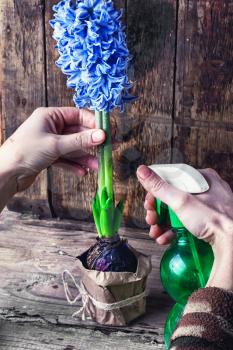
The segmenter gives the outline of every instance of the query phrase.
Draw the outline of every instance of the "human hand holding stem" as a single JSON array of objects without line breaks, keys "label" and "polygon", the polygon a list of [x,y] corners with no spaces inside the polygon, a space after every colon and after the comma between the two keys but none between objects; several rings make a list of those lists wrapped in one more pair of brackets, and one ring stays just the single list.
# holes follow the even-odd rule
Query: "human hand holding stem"
[{"label": "human hand holding stem", "polygon": [[31,185],[42,170],[52,165],[58,167],[71,171],[77,176],[84,176],[90,170],[97,170],[98,164],[96,157],[88,153],[88,149],[101,144],[105,140],[105,136],[104,132],[96,127],[93,113],[72,107],[53,107],[47,108],[41,107],[34,111],[30,117],[8,138],[0,148],[0,190],[1,194],[0,203],[0,212],[11,198],[18,192],[25,190]]}]

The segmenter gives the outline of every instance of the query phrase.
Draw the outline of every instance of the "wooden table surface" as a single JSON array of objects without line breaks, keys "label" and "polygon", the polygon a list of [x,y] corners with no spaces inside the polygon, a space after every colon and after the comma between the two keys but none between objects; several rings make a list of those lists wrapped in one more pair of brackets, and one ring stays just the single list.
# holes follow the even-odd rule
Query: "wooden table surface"
[{"label": "wooden table surface", "polygon": [[101,326],[93,322],[72,318],[72,314],[79,306],[69,306],[66,301],[61,281],[61,274],[64,269],[72,270],[75,256],[83,251],[92,244],[95,238],[95,231],[92,223],[52,220],[40,220],[31,216],[10,212],[6,210],[0,215],[0,274],[1,278],[0,299],[0,350],[7,350],[15,349],[22,350],[104,350],[135,349],[139,350],[154,349],[164,349],[163,336],[163,328],[166,316],[173,303],[163,290],[159,278],[159,263],[162,253],[162,249],[154,244],[148,237],[147,233],[134,229],[123,228],[120,234],[130,239],[131,244],[137,249],[152,255],[153,269],[148,282],[149,291],[147,313],[129,326],[117,328]]}]

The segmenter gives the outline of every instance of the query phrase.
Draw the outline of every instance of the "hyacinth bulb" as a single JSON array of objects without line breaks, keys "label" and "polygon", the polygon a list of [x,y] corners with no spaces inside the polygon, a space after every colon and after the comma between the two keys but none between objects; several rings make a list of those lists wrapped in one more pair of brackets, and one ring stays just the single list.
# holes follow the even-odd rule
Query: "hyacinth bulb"
[{"label": "hyacinth bulb", "polygon": [[97,239],[97,242],[89,249],[85,258],[85,264],[88,269],[93,270],[105,272],[131,272],[135,273],[137,269],[137,259],[126,240],[120,238],[118,234],[114,237],[109,239]]},{"label": "hyacinth bulb", "polygon": [[185,229],[181,229],[177,234],[176,238],[170,247],[165,252],[161,261],[160,270],[162,284],[166,292],[177,302],[181,304],[185,304],[188,298],[193,292],[199,288],[204,287],[208,280],[214,260],[212,249],[210,245],[192,236],[195,243],[198,261],[200,265],[199,271],[195,263],[192,251],[191,252],[190,242],[188,238],[188,231]]}]

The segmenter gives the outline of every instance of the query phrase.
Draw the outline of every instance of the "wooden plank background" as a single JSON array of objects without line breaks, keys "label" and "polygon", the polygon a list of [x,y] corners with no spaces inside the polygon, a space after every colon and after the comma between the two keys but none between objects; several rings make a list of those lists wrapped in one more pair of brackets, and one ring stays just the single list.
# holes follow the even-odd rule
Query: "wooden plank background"
[{"label": "wooden plank background", "polygon": [[[119,148],[114,152],[116,197],[125,199],[125,220],[128,224],[145,227],[143,206],[144,192],[137,183],[135,172],[137,165],[144,163],[152,163],[185,162],[201,168],[210,166],[219,171],[223,177],[233,185],[232,173],[233,167],[233,83],[233,1],[225,0],[200,1],[168,0],[116,0],[115,5],[125,9],[124,19],[126,23],[129,47],[134,56],[129,74],[135,83],[134,92],[140,98],[121,115],[117,111],[114,116],[118,127]],[[52,6],[58,0],[0,0],[1,29],[0,52],[0,66],[1,130],[5,137],[9,136],[30,114],[37,106],[72,106],[72,92],[66,88],[65,78],[54,63],[57,56],[51,36],[52,31],[48,23],[52,16]],[[91,174],[81,180],[68,173],[52,168],[42,174],[35,185],[29,190],[18,195],[10,204],[10,208],[20,211],[31,211],[42,216],[54,215],[63,218],[91,220],[90,203],[96,189],[96,174]]]}]

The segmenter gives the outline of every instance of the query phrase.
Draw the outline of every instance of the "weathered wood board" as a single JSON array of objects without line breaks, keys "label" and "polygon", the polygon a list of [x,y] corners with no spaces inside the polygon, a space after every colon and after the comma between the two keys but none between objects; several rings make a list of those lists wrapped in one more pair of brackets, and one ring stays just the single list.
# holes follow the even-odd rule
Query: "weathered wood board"
[{"label": "weathered wood board", "polygon": [[61,273],[65,268],[78,273],[74,268],[74,257],[84,251],[94,242],[95,236],[93,224],[72,221],[40,220],[6,211],[0,216],[0,272],[1,276],[0,299],[0,350],[6,350],[13,349],[15,345],[17,350],[28,349],[41,349],[48,343],[48,349],[64,349],[69,346],[73,349],[93,349],[93,342],[97,343],[95,349],[125,349],[126,344],[129,349],[133,349],[136,345],[138,349],[164,349],[163,340],[163,328],[166,316],[172,305],[172,301],[163,291],[159,277],[159,264],[163,249],[155,245],[153,241],[149,239],[147,233],[139,230],[122,228],[121,234],[130,239],[130,243],[137,249],[152,256],[153,269],[150,275],[148,283],[148,307],[147,314],[136,321],[129,326],[116,328],[101,326],[93,322],[71,317],[72,313],[80,306],[80,302],[75,306],[67,305],[61,281]]},{"label": "weathered wood board", "polygon": [[137,166],[141,164],[166,163],[171,162],[171,148],[172,126],[174,68],[175,37],[176,29],[176,1],[156,1],[152,0],[144,2],[137,0],[127,0],[127,35],[130,51],[133,57],[129,75],[134,84],[133,94],[139,98],[133,105],[127,107],[125,115],[118,115],[117,122],[122,142],[115,156],[117,167],[117,172],[116,176],[118,180],[116,184],[117,194],[120,198],[124,198],[126,204],[125,215],[129,223],[139,227],[144,223],[144,214],[143,203],[145,195],[144,191],[139,184],[135,175]]},{"label": "weathered wood board", "polygon": [[211,167],[215,169],[233,186],[232,172],[233,168],[233,39],[233,29],[232,25],[233,17],[233,1],[183,1],[179,2],[179,15],[177,41],[177,53],[176,64],[177,68],[175,98],[174,142],[173,161],[186,162],[200,168]]},{"label": "weathered wood board", "polygon": [[[43,46],[44,37],[43,32],[43,3],[39,0],[24,0],[20,1],[8,0],[1,0],[0,4],[1,22],[0,26],[1,32],[0,73],[2,101],[2,115],[1,122],[3,126],[3,133],[5,138],[8,138],[14,131],[37,107],[45,105],[44,47]],[[50,211],[47,198],[47,171],[44,171],[38,178],[31,188],[15,197],[8,206],[21,211],[30,211],[42,215],[49,215]]]},{"label": "weathered wood board", "polygon": [[[158,343],[153,335],[143,335],[139,332],[129,334],[128,332],[120,331],[108,331],[94,330],[86,328],[62,327],[54,327],[46,325],[39,326],[31,323],[18,323],[0,322],[0,329],[1,327],[0,340],[1,343],[0,348],[2,350],[46,350],[110,350],[125,350],[126,348],[130,350],[149,350],[164,349],[163,345]],[[22,340],[22,334],[24,335]]]}]

